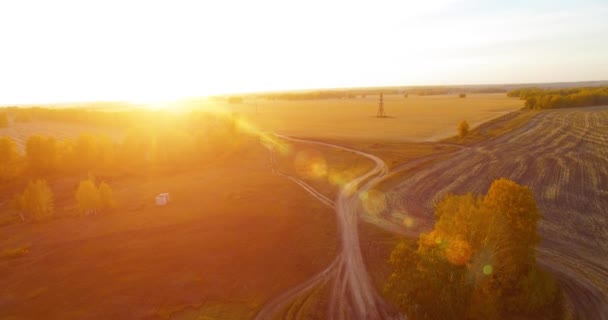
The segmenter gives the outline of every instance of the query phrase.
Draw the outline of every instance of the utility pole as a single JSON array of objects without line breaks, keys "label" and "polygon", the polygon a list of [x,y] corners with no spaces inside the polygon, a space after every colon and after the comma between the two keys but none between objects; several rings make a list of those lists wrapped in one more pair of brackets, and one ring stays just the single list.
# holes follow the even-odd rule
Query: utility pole
[{"label": "utility pole", "polygon": [[379,105],[376,118],[383,118],[387,117],[387,116],[384,109],[383,102],[383,93],[381,92],[380,94]]}]

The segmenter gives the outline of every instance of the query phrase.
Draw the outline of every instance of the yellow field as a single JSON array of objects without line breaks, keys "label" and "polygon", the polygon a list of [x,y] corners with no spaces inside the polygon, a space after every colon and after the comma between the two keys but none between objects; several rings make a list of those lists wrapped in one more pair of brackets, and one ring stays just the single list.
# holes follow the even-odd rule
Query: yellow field
[{"label": "yellow field", "polygon": [[60,139],[71,138],[76,138],[80,135],[85,133],[92,134],[104,134],[117,141],[122,137],[122,133],[120,130],[106,127],[98,127],[82,124],[68,123],[64,123],[52,121],[33,121],[24,123],[12,122],[8,127],[0,128],[0,136],[7,136],[11,138],[15,141],[19,148],[23,148],[28,138],[33,135],[43,135],[52,136]]},{"label": "yellow field", "polygon": [[367,98],[314,100],[304,101],[287,101],[281,100],[269,101],[260,99],[256,102],[250,99],[241,104],[222,104],[217,107],[228,108],[244,116],[263,130],[295,136],[321,138],[359,138],[371,139],[380,138],[384,140],[403,141],[431,141],[455,135],[457,123],[462,120],[467,120],[472,126],[523,107],[522,101],[514,98],[509,98],[504,94],[473,94],[461,99],[454,95],[424,96],[410,95],[407,99],[400,95],[384,95],[385,110],[389,118],[375,118],[378,105],[378,96],[368,96]]}]

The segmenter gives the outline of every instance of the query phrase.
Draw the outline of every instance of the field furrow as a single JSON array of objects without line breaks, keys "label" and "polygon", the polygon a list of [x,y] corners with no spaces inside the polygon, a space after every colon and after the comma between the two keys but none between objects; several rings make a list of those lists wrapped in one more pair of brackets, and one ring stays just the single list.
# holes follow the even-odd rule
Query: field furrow
[{"label": "field furrow", "polygon": [[608,304],[608,248],[608,188],[608,107],[593,107],[546,112],[533,119],[526,125],[504,136],[487,141],[456,154],[451,158],[419,172],[399,185],[390,195],[399,198],[389,200],[406,212],[416,212],[419,218],[426,219],[428,225],[433,220],[432,209],[433,203],[448,193],[484,192],[495,178],[505,177],[530,187],[535,194],[543,217],[539,227],[543,239],[539,251],[539,261],[557,275],[575,307],[584,316],[593,315],[593,319],[606,319],[608,313],[604,313]]}]

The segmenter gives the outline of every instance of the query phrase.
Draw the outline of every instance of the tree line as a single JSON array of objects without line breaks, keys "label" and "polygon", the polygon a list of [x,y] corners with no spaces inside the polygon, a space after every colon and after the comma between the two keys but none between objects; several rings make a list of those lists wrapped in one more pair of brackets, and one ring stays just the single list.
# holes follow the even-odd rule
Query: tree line
[{"label": "tree line", "polygon": [[556,89],[542,89],[537,87],[516,89],[506,93],[510,97],[518,97],[525,101],[525,107],[528,109],[549,109],[573,107],[583,107],[604,105],[608,104],[608,85],[601,87],[588,87],[578,88]]},{"label": "tree line", "polygon": [[[246,132],[238,117],[221,114],[196,112],[165,118],[149,118],[128,130],[122,139],[114,140],[105,135],[82,134],[76,138],[58,139],[52,136],[40,135],[32,135],[25,142],[21,151],[15,140],[7,136],[0,136],[0,183],[3,198],[13,196],[12,207],[19,215],[22,221],[34,221],[43,220],[53,215],[54,209],[54,197],[52,189],[47,182],[68,177],[94,176],[97,172],[103,176],[114,176],[118,173],[143,173],[160,168],[166,171],[174,171],[186,167],[198,166],[233,155],[240,150],[246,138]],[[112,190],[106,182],[96,183],[93,177],[80,182],[74,196],[78,204],[80,212],[84,214],[95,214],[106,210],[114,206]]]},{"label": "tree line", "polygon": [[[46,180],[42,179],[37,179],[29,182],[23,192],[15,195],[12,201],[12,207],[19,215],[21,221],[41,221],[52,217],[55,210],[54,195]],[[103,182],[97,185],[92,177],[80,182],[74,196],[78,206],[79,213],[87,215],[94,214],[114,208],[116,204],[114,198],[113,191],[107,183]]]},{"label": "tree line", "polygon": [[229,153],[237,149],[243,141],[244,136],[238,128],[238,120],[233,117],[200,113],[194,113],[166,123],[146,123],[128,130],[122,141],[114,141],[106,135],[81,134],[77,139],[58,139],[52,136],[38,135],[31,135],[25,143],[24,154],[20,153],[16,143],[12,138],[6,136],[0,137],[0,181],[6,182],[18,176],[28,176],[41,177],[57,174],[81,174],[96,170],[110,170],[120,168],[141,168],[147,165],[194,165],[203,163],[220,155]]},{"label": "tree line", "polygon": [[[118,105],[124,108],[112,111],[103,111],[102,106],[95,104],[85,104],[72,108],[25,107],[6,107],[2,108],[0,113],[9,116],[16,122],[47,121],[60,122],[109,127],[123,129],[127,129],[139,126],[143,123],[154,124],[170,123],[182,118],[182,115],[175,114],[165,110],[158,110],[136,109],[127,105]],[[110,108],[115,104],[109,103],[105,107]]]},{"label": "tree line", "polygon": [[558,285],[549,273],[539,267],[536,261],[536,246],[541,242],[536,228],[541,216],[531,190],[512,181],[503,178],[493,182],[487,193],[481,197],[472,194],[447,196],[435,208],[436,223],[432,231],[420,235],[417,247],[403,241],[393,251],[389,259],[394,269],[385,287],[385,294],[411,319],[559,319],[563,314],[563,299]]}]

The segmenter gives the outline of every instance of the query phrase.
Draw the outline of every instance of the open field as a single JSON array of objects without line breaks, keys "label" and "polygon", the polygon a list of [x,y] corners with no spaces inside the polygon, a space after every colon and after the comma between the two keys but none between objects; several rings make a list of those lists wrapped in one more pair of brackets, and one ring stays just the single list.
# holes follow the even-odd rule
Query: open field
[{"label": "open field", "polygon": [[359,176],[367,172],[373,168],[373,162],[368,159],[347,151],[320,145],[290,141],[286,141],[285,144],[290,149],[287,153],[275,155],[275,159],[276,169],[280,172],[294,177],[303,181],[333,201],[337,196],[342,188],[349,182]]},{"label": "open field", "polygon": [[[12,252],[21,247],[29,248],[25,254],[0,260],[0,319],[44,318],[49,319],[167,318],[172,314],[186,313],[223,318],[250,318],[268,300],[287,288],[303,281],[329,264],[336,254],[336,222],[332,211],[288,180],[271,173],[267,151],[257,146],[248,152],[233,159],[195,171],[169,175],[130,176],[112,183],[119,206],[114,212],[95,216],[61,218],[37,224],[22,224],[2,227],[0,234],[0,252]],[[159,209],[153,205],[153,195],[163,191],[171,192],[173,204]]]},{"label": "open field", "polygon": [[23,150],[25,143],[30,136],[35,135],[45,135],[55,137],[59,139],[70,138],[76,138],[80,135],[85,133],[94,134],[104,134],[116,141],[120,139],[123,135],[121,131],[115,128],[97,127],[89,125],[69,123],[64,123],[53,121],[33,121],[29,122],[11,122],[8,127],[0,128],[0,136],[7,136],[13,139],[21,150]]},{"label": "open field", "polygon": [[542,240],[538,253],[540,263],[556,275],[583,319],[601,319],[608,314],[608,269],[605,262],[608,258],[608,221],[606,214],[608,201],[608,106],[550,111],[538,114],[522,127],[497,138],[479,143],[456,152],[450,157],[418,170],[397,186],[388,196],[390,210],[383,213],[400,224],[406,215],[423,225],[432,226],[432,213],[433,203],[448,193],[485,192],[493,180],[504,177],[531,187],[538,201],[543,217],[539,227]]},{"label": "open field", "polygon": [[467,120],[472,127],[480,123],[523,107],[523,103],[520,99],[509,98],[504,94],[472,94],[463,99],[453,95],[421,96],[410,95],[407,99],[400,95],[384,95],[384,106],[389,118],[375,118],[378,105],[378,96],[369,96],[365,98],[349,99],[331,99],[298,101],[270,100],[246,101],[242,104],[232,104],[213,102],[208,102],[206,107],[211,108],[211,104],[240,113],[263,130],[292,136],[316,138],[365,139],[380,139],[392,141],[429,141],[441,139],[456,134],[457,123],[462,120]]},{"label": "open field", "polygon": [[[539,261],[558,276],[567,293],[579,297],[574,303],[584,316],[598,316],[606,297],[608,271],[600,263],[607,258],[608,227],[601,208],[608,204],[597,199],[608,194],[605,149],[608,108],[591,108],[541,112],[517,112],[499,117],[473,130],[467,139],[445,139],[440,142],[414,142],[393,140],[386,136],[344,139],[331,135],[303,140],[282,138],[284,149],[271,154],[258,146],[246,153],[195,171],[181,170],[173,175],[158,171],[118,178],[111,184],[121,205],[114,213],[95,217],[65,218],[38,224],[3,227],[7,235],[0,238],[0,272],[12,275],[0,281],[0,316],[17,318],[38,316],[41,309],[52,318],[113,316],[117,317],[194,319],[203,318],[268,318],[279,315],[294,319],[319,318],[380,317],[394,315],[394,309],[383,301],[380,291],[390,271],[385,262],[394,246],[404,236],[411,236],[432,226],[432,202],[447,192],[485,192],[492,180],[504,176],[533,187],[544,215],[541,230],[544,241],[539,251]],[[169,207],[160,209],[152,205],[152,195],[169,190],[176,202]],[[386,206],[378,206],[370,192],[376,190],[384,191]],[[359,212],[372,213],[362,217],[382,228],[356,220]],[[409,230],[402,223],[405,214],[415,222]],[[76,307],[68,309],[61,301],[75,301]],[[98,290],[80,297],[79,293],[91,288]],[[61,210],[70,210],[63,196]],[[430,127],[435,119],[429,117],[426,124]],[[340,146],[365,151],[356,153]],[[264,312],[268,305],[277,307]],[[101,263],[97,256],[107,257]]]}]

